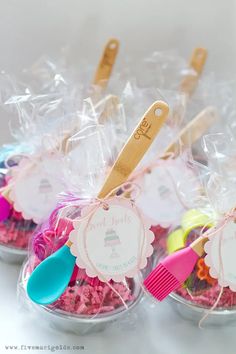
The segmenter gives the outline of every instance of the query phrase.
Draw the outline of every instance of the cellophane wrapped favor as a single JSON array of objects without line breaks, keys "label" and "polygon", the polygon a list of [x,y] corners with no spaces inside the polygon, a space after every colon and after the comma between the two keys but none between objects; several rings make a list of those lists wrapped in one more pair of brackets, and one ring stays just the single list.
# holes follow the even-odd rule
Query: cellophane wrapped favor
[{"label": "cellophane wrapped favor", "polygon": [[[22,270],[19,285],[19,294],[26,305],[34,308],[36,312],[43,314],[49,323],[61,329],[83,334],[94,330],[98,331],[103,329],[124,315],[128,316],[131,311],[140,302],[142,295],[142,290],[139,277],[127,278],[123,281],[115,281],[111,280],[107,282],[102,281],[97,277],[88,276],[85,270],[75,265],[73,273],[69,283],[62,295],[52,304],[45,306],[40,306],[24,300],[28,278],[37,265],[63,246],[68,240],[70,233],[74,228],[74,222],[81,219],[81,211],[92,202],[100,189],[108,170],[109,165],[113,162],[118,148],[110,143],[110,134],[109,126],[99,127],[92,130],[90,126],[71,138],[72,145],[79,143],[77,147],[77,160],[69,157],[70,162],[76,161],[76,165],[69,163],[70,190],[60,195],[57,206],[46,222],[39,226],[33,235],[29,258]],[[113,243],[107,239],[107,246],[112,250],[119,242],[118,235],[112,235]],[[76,149],[71,153],[75,154]]]},{"label": "cellophane wrapped favor", "polygon": [[[196,200],[195,209],[199,211],[200,215],[205,216],[205,225],[193,227],[190,233],[187,237],[186,244],[198,236],[204,226],[206,230],[212,226],[216,225],[226,214],[230,213],[235,206],[236,195],[235,180],[235,175],[236,171],[235,164],[236,145],[234,136],[226,133],[219,133],[205,136],[203,142],[204,150],[207,156],[208,164],[208,168],[202,168],[202,173],[205,169],[205,175],[203,175],[204,189],[205,192],[200,201]],[[187,280],[184,287],[178,290],[177,294],[189,301],[204,308],[210,308],[214,306],[219,309],[234,309],[236,305],[236,293],[227,286],[222,289],[222,293],[219,298],[221,287],[216,278],[205,261],[205,253],[198,261],[193,272]],[[182,220],[187,217],[183,215]],[[203,204],[204,199],[205,205]]]},{"label": "cellophane wrapped favor", "polygon": [[202,164],[191,159],[190,165],[195,173],[194,181],[196,186],[195,194],[191,193],[186,188],[186,181],[181,181],[178,186],[178,193],[185,205],[185,209],[179,217],[178,225],[158,244],[157,264],[162,259],[188,246],[195,240],[206,235],[207,239],[202,256],[198,258],[192,272],[181,286],[170,295],[171,302],[183,317],[198,322],[200,327],[205,319],[210,325],[223,324],[235,321],[236,295],[233,278],[235,270],[233,251],[234,244],[228,242],[233,242],[234,236],[235,202],[236,198],[235,177],[235,161],[236,148],[235,137],[231,128],[228,133],[217,133],[204,136],[202,145],[206,158],[206,163]]},{"label": "cellophane wrapped favor", "polygon": [[[15,142],[11,144],[5,145],[1,148],[1,192],[8,188],[14,180],[16,172],[23,173],[23,165],[37,163],[44,158],[48,158],[54,154],[57,155],[56,159],[63,159],[60,150],[60,146],[63,136],[77,127],[80,120],[78,112],[78,105],[81,100],[81,89],[79,85],[74,86],[64,68],[46,58],[41,60],[31,68],[25,71],[22,76],[30,82],[15,80],[6,73],[1,73],[1,113],[9,122],[9,127]],[[22,251],[25,256],[28,246],[28,242],[35,229],[37,222],[26,215],[23,210],[19,210],[12,202],[6,218],[3,214],[0,224],[0,245],[4,256],[7,251],[12,252],[13,249]],[[65,169],[61,169],[52,173],[59,175],[55,179],[65,180]],[[47,173],[51,174],[49,166],[45,167],[45,179]],[[64,168],[65,164],[61,161],[60,165]]]}]

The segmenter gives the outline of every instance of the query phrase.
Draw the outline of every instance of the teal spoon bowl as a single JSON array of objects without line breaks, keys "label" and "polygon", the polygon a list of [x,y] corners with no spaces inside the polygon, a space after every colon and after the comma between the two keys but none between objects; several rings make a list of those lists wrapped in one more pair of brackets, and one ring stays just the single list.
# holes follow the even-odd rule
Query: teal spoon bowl
[{"label": "teal spoon bowl", "polygon": [[52,303],[56,301],[61,295],[65,290],[68,285],[72,275],[74,269],[76,258],[72,255],[68,246],[64,245],[64,246],[40,263],[34,270],[28,280],[27,287],[27,292],[30,299],[36,303],[42,305],[47,305]]}]

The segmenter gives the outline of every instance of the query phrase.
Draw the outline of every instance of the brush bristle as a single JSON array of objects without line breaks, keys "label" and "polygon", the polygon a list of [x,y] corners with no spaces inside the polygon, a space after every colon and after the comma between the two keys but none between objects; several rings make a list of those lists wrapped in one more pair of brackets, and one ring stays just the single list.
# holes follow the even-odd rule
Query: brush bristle
[{"label": "brush bristle", "polygon": [[180,283],[172,273],[171,273],[160,263],[149,275],[144,281],[144,285],[148,292],[158,300],[161,301],[167,297],[171,292],[175,290],[181,285]]}]

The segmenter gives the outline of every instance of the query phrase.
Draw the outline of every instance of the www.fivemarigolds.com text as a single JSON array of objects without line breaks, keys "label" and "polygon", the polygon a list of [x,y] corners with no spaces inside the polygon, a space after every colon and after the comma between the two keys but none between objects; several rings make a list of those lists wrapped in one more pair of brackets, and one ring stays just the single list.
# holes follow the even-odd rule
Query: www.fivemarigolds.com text
[{"label": "www.fivemarigolds.com text", "polygon": [[4,346],[6,351],[36,351],[34,350],[43,351],[57,352],[62,351],[81,351],[85,350],[85,347],[82,345],[27,345],[21,344],[23,345],[6,345]]}]

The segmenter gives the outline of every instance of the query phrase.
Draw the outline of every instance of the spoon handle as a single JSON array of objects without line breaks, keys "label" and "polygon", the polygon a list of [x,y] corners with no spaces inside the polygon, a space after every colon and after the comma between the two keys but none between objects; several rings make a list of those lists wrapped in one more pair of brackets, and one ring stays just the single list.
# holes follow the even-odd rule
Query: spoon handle
[{"label": "spoon handle", "polygon": [[126,181],[141,160],[144,155],[153,142],[156,136],[167,118],[169,110],[168,105],[161,101],[156,101],[151,105],[142,118],[118,156],[108,175],[102,188],[98,195],[98,198],[104,198],[114,189]]},{"label": "spoon handle", "polygon": [[97,85],[104,89],[105,89],[113,68],[119,48],[119,41],[114,38],[109,40],[105,47],[94,78],[93,83],[95,85]]},{"label": "spoon handle", "polygon": [[180,88],[183,93],[190,96],[192,95],[196,87],[199,78],[204,68],[207,57],[207,50],[204,48],[195,48],[195,50],[194,50],[189,64],[190,70],[189,74],[185,76],[186,77],[182,80]]},{"label": "spoon handle", "polygon": [[184,148],[190,146],[200,138],[209,128],[217,119],[218,117],[216,109],[213,107],[209,106],[204,109],[193,119],[183,128],[173,142],[169,145],[165,151],[166,156],[168,157],[167,153],[176,153],[176,151],[179,146],[179,142],[183,143]]}]

